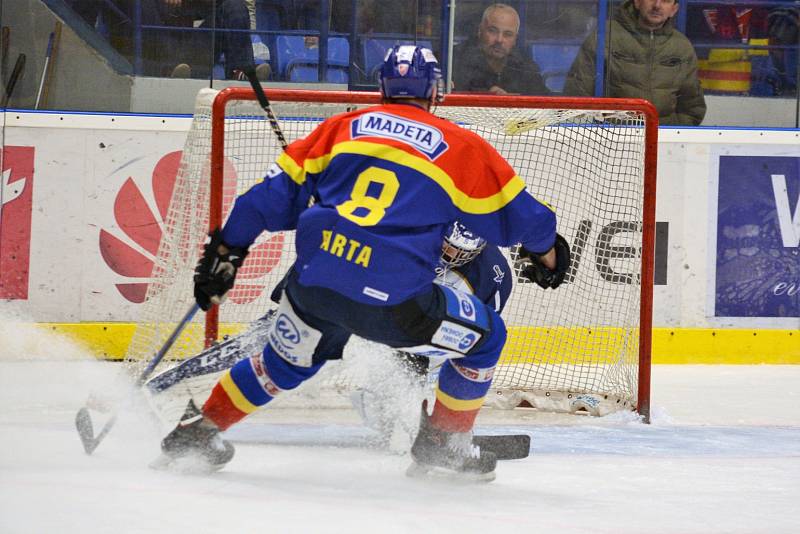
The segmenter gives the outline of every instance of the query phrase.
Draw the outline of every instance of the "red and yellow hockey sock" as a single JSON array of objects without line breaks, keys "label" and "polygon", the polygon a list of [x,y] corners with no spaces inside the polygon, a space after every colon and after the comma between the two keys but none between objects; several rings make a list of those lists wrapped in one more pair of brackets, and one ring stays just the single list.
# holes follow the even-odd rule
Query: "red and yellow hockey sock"
[{"label": "red and yellow hockey sock", "polygon": [[283,390],[275,384],[263,363],[262,355],[260,354],[239,362],[223,375],[214,387],[211,394],[202,409],[204,416],[214,422],[221,430],[225,430],[270,401]]},{"label": "red and yellow hockey sock", "polygon": [[227,372],[222,377],[214,387],[210,396],[203,407],[203,414],[223,431],[267,403],[283,391],[293,389],[312,376],[322,367],[323,363],[305,367],[296,366],[280,357],[268,344],[263,353],[238,362]]},{"label": "red and yellow hockey sock", "polygon": [[430,422],[436,428],[449,432],[466,432],[472,429],[476,418],[491,384],[494,368],[480,369],[465,367],[450,360],[443,365],[439,377],[439,381],[436,391],[436,400]]}]

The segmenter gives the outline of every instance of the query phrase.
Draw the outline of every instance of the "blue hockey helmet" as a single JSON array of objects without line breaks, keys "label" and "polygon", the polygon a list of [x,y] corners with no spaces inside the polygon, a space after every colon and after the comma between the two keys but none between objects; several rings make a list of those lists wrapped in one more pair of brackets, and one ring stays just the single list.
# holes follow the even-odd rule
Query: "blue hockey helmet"
[{"label": "blue hockey helmet", "polygon": [[434,88],[438,85],[441,79],[441,72],[438,61],[431,50],[420,46],[408,45],[396,45],[392,48],[388,49],[380,73],[380,89],[384,98],[419,99],[430,99]]},{"label": "blue hockey helmet", "polygon": [[486,240],[470,231],[462,224],[456,221],[451,224],[445,234],[442,246],[442,252],[440,264],[451,267],[456,267],[464,265],[477,257],[486,246]]}]

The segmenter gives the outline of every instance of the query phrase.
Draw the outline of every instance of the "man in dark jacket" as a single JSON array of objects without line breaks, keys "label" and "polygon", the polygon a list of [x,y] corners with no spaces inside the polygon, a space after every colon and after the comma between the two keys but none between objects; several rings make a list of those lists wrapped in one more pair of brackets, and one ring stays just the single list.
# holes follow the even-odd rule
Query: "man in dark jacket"
[{"label": "man in dark jacket", "polygon": [[[697,75],[697,59],[693,46],[687,38],[674,28],[673,18],[679,8],[676,0],[625,0],[613,17],[607,31],[605,96],[623,98],[643,98],[651,101],[658,110],[660,125],[699,125],[706,113],[706,105]],[[594,96],[597,36],[595,32],[585,41],[568,74],[564,92],[570,96]]]},{"label": "man in dark jacket", "polygon": [[453,51],[453,90],[457,92],[487,92],[500,95],[511,94],[536,95],[546,95],[550,93],[540,73],[539,67],[529,58],[519,53],[515,48],[520,22],[518,14],[514,8],[505,4],[498,3],[489,6],[484,12],[477,34],[477,38],[473,38],[455,47]]}]

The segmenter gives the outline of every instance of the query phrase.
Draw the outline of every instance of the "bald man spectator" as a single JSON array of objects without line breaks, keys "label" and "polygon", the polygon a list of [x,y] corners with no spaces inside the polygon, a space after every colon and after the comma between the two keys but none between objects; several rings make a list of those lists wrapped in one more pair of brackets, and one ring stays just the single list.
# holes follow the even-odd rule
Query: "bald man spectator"
[{"label": "bald man spectator", "polygon": [[545,95],[550,94],[538,67],[529,57],[520,53],[516,46],[520,25],[519,15],[512,6],[496,2],[485,9],[476,35],[453,49],[453,91],[458,92],[486,92],[499,95],[513,94],[532,95]]}]

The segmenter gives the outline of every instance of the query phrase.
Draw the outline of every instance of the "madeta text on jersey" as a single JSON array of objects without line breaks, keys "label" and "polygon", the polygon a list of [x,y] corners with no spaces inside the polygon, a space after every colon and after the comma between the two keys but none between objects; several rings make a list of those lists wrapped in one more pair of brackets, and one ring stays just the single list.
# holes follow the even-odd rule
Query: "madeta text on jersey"
[{"label": "madeta text on jersey", "polygon": [[377,112],[370,112],[353,121],[352,126],[352,138],[363,136],[374,136],[392,139],[409,144],[433,160],[447,150],[448,146],[443,140],[442,132],[436,128],[423,123],[389,114]]},{"label": "madeta text on jersey", "polygon": [[372,252],[372,248],[357,241],[349,238],[341,234],[334,233],[330,230],[322,230],[322,242],[320,248],[338,257],[343,257],[347,260],[368,269]]}]

